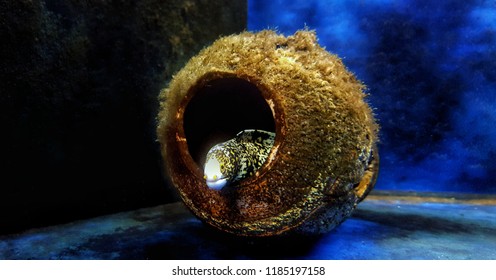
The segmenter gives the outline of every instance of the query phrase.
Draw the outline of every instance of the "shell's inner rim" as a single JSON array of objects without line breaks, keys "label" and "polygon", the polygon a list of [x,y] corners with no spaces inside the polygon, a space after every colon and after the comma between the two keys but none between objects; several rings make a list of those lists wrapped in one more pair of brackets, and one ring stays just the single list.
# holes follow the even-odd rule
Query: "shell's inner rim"
[{"label": "shell's inner rim", "polygon": [[205,161],[208,150],[216,144],[226,141],[235,137],[238,132],[248,129],[259,129],[267,131],[275,132],[275,122],[271,109],[262,95],[261,91],[253,84],[243,79],[232,77],[211,80],[197,89],[192,98],[186,106],[183,121],[183,126],[189,152],[193,159],[201,169]]}]

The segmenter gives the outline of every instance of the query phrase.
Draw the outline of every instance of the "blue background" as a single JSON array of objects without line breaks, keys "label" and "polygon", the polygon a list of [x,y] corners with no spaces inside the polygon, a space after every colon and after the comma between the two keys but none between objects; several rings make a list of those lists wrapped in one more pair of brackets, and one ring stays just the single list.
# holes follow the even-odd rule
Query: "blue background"
[{"label": "blue background", "polygon": [[496,193],[496,187],[494,183],[496,147],[496,1],[425,0],[415,1],[390,1],[386,0],[364,1],[326,1],[322,0],[280,1],[249,0],[248,29],[253,32],[270,27],[288,36],[305,27],[316,31],[320,44],[343,59],[345,64],[368,88],[369,102],[374,109],[381,126],[380,141],[381,169],[376,189],[387,190],[430,191],[480,193]]}]

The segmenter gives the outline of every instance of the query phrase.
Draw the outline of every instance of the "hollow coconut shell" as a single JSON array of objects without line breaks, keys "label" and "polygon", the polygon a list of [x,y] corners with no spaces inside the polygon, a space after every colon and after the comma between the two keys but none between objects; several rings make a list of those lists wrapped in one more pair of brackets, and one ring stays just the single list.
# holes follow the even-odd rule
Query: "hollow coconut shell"
[{"label": "hollow coconut shell", "polygon": [[[341,60],[318,45],[315,33],[311,31],[298,31],[293,36],[285,37],[270,30],[257,33],[246,32],[221,38],[192,58],[173,78],[168,87],[161,92],[157,131],[167,174],[186,205],[199,219],[223,231],[246,236],[270,236],[290,231],[304,233],[321,233],[329,231],[347,218],[373,187],[378,174],[379,160],[376,144],[378,128],[371,109],[364,100],[364,86],[346,69]],[[274,145],[266,162],[254,175],[240,182],[238,186],[219,191],[208,188],[203,177],[202,163],[193,157],[189,143],[201,142],[200,136],[185,132],[206,127],[186,127],[185,114],[191,101],[209,88],[224,92],[222,96],[206,106],[217,112],[234,104],[229,101],[230,95],[242,95],[247,85],[255,89],[268,106],[276,135]],[[224,115],[228,125],[235,126],[239,114]],[[259,112],[255,109],[246,119],[256,118]],[[196,118],[207,118],[202,110]],[[222,91],[223,85],[230,89]],[[204,95],[205,100],[209,100],[208,95]]]}]

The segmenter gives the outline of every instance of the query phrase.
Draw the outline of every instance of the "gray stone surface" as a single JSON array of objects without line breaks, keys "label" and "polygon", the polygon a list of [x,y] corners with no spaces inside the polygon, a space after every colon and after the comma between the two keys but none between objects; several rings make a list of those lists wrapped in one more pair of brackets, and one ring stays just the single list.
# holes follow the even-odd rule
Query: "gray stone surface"
[{"label": "gray stone surface", "polygon": [[460,200],[434,202],[374,196],[361,203],[353,216],[335,230],[327,234],[315,237],[301,236],[287,236],[271,238],[241,238],[219,232],[203,224],[189,213],[181,203],[170,204],[86,220],[79,221],[63,225],[33,230],[15,235],[0,237],[0,258],[7,259],[496,259],[496,203],[492,202],[483,204]]}]

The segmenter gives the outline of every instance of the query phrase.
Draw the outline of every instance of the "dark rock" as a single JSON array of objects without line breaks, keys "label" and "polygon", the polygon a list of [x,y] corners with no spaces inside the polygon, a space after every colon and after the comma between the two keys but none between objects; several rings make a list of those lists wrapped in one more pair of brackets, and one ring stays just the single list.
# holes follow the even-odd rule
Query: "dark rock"
[{"label": "dark rock", "polygon": [[208,1],[204,0],[174,1],[143,0],[139,1],[78,1],[74,0],[56,1],[1,0],[0,5],[0,124],[2,131],[0,139],[0,204],[1,233],[102,214],[165,203],[176,199],[163,180],[160,154],[155,135],[155,118],[158,108],[157,96],[160,90],[188,58],[220,36],[242,31],[246,23],[246,3],[242,1]]}]

